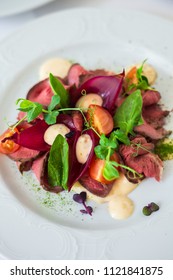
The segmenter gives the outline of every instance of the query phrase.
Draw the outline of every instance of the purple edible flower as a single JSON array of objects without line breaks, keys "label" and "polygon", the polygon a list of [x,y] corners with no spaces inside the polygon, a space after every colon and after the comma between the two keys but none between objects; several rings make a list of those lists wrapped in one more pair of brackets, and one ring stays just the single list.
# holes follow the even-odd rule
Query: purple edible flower
[{"label": "purple edible flower", "polygon": [[86,192],[82,192],[79,194],[74,194],[73,196],[73,200],[78,203],[83,204],[83,205],[85,209],[80,210],[81,213],[86,214],[92,215],[93,209],[91,206],[87,206],[85,202],[87,197],[86,194]]}]

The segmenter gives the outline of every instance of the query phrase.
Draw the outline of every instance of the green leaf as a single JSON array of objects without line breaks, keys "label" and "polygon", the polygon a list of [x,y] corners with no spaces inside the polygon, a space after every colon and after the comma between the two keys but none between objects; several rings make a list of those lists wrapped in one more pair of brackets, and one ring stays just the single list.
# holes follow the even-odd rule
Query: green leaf
[{"label": "green leaf", "polygon": [[110,142],[108,138],[107,138],[105,134],[102,134],[100,138],[100,142],[99,140],[100,145],[105,147],[109,147],[110,143],[108,142]]},{"label": "green leaf", "polygon": [[24,112],[28,112],[30,110],[36,105],[33,104],[35,103],[31,101],[26,99],[20,98],[16,101],[16,106],[18,103],[20,107],[17,109]]},{"label": "green leaf", "polygon": [[97,157],[101,159],[106,159],[109,149],[103,146],[99,145],[95,147],[94,150]]},{"label": "green leaf", "polygon": [[52,146],[51,145],[50,153],[48,161],[48,178],[49,182],[53,187],[57,186],[61,186],[62,188],[67,189],[68,176],[69,168],[69,148],[68,144],[66,140],[63,136],[59,134],[56,138]]},{"label": "green leaf", "polygon": [[57,116],[59,115],[59,111],[55,110],[56,111],[51,111],[47,113],[44,114],[44,120],[45,120],[47,124],[51,125],[56,123]]},{"label": "green leaf", "polygon": [[125,132],[119,129],[118,129],[114,131],[113,131],[110,136],[110,139],[116,139],[121,142],[125,144],[125,145],[129,145],[130,143],[130,141],[126,134],[124,133]]},{"label": "green leaf", "polygon": [[60,98],[60,106],[63,108],[67,108],[69,105],[69,95],[67,91],[64,87],[62,83],[57,78],[53,76],[54,75],[50,73],[49,77],[50,85],[54,94],[59,96]]},{"label": "green leaf", "polygon": [[141,113],[142,115],[142,99],[141,92],[140,90],[136,90],[136,91],[130,94],[116,111],[115,115],[114,116],[114,123],[115,127],[119,127],[121,131],[123,131],[126,136],[129,133],[133,135],[133,128],[138,125],[141,124],[142,120]]},{"label": "green leaf", "polygon": [[103,171],[103,176],[106,180],[110,180],[110,181],[118,178],[119,177],[119,173],[118,171],[113,165],[111,161],[106,161]]},{"label": "green leaf", "polygon": [[59,95],[53,95],[51,101],[51,102],[48,107],[49,112],[50,111],[54,110],[56,106],[60,103],[60,99]]},{"label": "green leaf", "polygon": [[33,106],[28,112],[27,110],[27,118],[28,122],[30,122],[36,118],[37,118],[40,113],[42,113],[42,109],[43,109],[42,105],[36,102],[35,103],[34,101]]}]

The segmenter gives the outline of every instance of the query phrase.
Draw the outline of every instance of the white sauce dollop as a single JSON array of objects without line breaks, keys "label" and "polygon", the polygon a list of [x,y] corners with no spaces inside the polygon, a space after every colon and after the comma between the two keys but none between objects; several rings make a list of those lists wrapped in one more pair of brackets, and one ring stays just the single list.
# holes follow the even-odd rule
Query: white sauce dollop
[{"label": "white sauce dollop", "polygon": [[126,196],[122,195],[121,196],[117,196],[109,202],[108,207],[109,208],[109,212],[112,218],[119,219],[125,219],[132,215],[132,214],[134,210],[134,205],[132,200]]},{"label": "white sauce dollop", "polygon": [[39,73],[40,79],[41,80],[43,80],[49,77],[50,72],[51,73],[55,76],[57,76],[61,78],[64,78],[67,74],[72,64],[71,62],[65,59],[59,58],[53,58],[46,61],[41,65]]}]

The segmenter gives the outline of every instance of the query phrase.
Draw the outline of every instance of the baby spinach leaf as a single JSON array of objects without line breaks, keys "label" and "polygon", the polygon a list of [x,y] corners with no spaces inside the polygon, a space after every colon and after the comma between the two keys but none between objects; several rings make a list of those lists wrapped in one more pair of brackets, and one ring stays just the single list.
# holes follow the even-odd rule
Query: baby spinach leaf
[{"label": "baby spinach leaf", "polygon": [[50,73],[49,78],[51,88],[54,94],[59,96],[60,98],[60,106],[63,108],[67,108],[69,105],[69,95],[67,91],[64,87],[60,80],[57,79],[54,75]]},{"label": "baby spinach leaf", "polygon": [[143,123],[141,115],[142,111],[142,99],[141,92],[140,90],[136,90],[136,91],[130,94],[116,111],[115,115],[114,116],[114,123],[115,127],[119,127],[121,131],[123,131],[125,134],[126,136],[129,133],[133,135],[133,129],[134,127]]},{"label": "baby spinach leaf", "polygon": [[55,139],[55,140],[52,146],[51,145],[50,153],[48,161],[48,177],[49,183],[53,186],[60,186],[65,189],[68,189],[67,185],[69,168],[69,148],[68,144],[66,140],[63,136],[59,134]]}]

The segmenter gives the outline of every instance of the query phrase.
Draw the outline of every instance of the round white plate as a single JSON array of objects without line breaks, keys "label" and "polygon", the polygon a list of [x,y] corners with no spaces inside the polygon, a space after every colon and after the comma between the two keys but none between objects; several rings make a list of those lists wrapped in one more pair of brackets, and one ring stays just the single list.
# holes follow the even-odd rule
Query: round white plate
[{"label": "round white plate", "polygon": [[28,0],[30,1],[24,0],[12,0],[14,1],[8,0],[3,0],[1,1],[0,2],[0,17],[9,16],[20,13],[28,11],[39,7],[53,1],[54,0]]},{"label": "round white plate", "polygon": [[[90,203],[95,209],[92,217],[79,214],[81,206],[73,201],[70,194],[56,195],[47,193],[39,188],[38,184],[30,174],[22,178],[13,162],[4,156],[0,155],[1,176],[0,181],[0,252],[2,256],[11,259],[156,259],[171,259],[173,255],[173,244],[172,240],[173,230],[172,220],[173,216],[173,191],[172,187],[173,175],[172,162],[166,162],[162,181],[159,183],[152,179],[147,179],[129,196],[135,202],[135,212],[129,219],[121,221],[112,219],[108,214],[107,205],[96,205]],[[7,121],[14,122],[16,115],[15,99],[25,96],[28,90],[39,78],[38,74],[40,65],[47,59],[55,56],[70,59],[78,62],[90,69],[99,67],[103,67],[117,71],[121,71],[125,66],[148,59],[149,63],[155,67],[158,73],[157,87],[163,95],[163,102],[169,110],[173,108],[172,96],[173,80],[173,42],[170,35],[173,29],[173,23],[150,15],[135,12],[86,9],[75,9],[54,14],[37,20],[21,29],[15,34],[2,43],[0,47],[0,94],[1,116],[0,131],[5,130]],[[149,217],[143,216],[142,207],[153,201],[160,205],[160,210]],[[172,127],[172,121],[169,117],[168,128]]]}]

